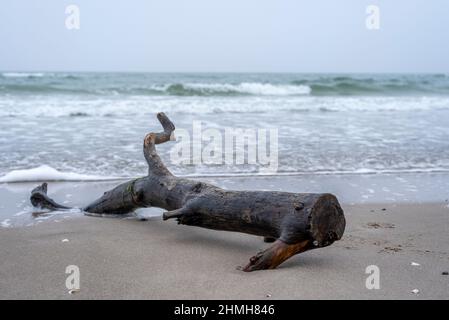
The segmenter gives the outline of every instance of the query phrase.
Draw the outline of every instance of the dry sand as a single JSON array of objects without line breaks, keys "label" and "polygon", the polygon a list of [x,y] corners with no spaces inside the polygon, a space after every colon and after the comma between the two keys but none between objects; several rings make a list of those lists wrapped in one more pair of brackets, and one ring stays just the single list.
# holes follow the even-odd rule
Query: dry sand
[{"label": "dry sand", "polygon": [[[237,266],[246,264],[250,256],[268,245],[261,238],[243,234],[216,231],[178,225],[174,222],[163,222],[157,218],[145,221],[105,218],[79,217],[60,222],[50,221],[33,227],[0,228],[0,299],[123,299],[316,299],[418,299],[449,298],[449,276],[441,274],[449,269],[449,208],[443,203],[402,205],[384,204],[343,205],[347,219],[345,238],[329,247],[308,252],[294,257],[275,270],[247,273],[237,270]],[[76,265],[80,268],[81,291],[70,295],[65,286],[67,265]],[[380,290],[367,290],[365,267],[375,264],[380,268]],[[412,293],[412,289],[419,289],[419,294]],[[419,266],[411,265],[415,261]]]}]

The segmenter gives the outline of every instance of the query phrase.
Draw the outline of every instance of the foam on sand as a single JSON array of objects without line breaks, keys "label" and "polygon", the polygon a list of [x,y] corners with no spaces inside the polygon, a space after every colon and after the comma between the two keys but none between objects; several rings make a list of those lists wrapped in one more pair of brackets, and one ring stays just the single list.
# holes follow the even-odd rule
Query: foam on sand
[{"label": "foam on sand", "polygon": [[21,170],[14,170],[1,177],[0,178],[0,183],[21,182],[44,181],[90,181],[107,180],[111,180],[115,178],[111,177],[105,177],[93,175],[88,175],[69,172],[61,172],[47,165],[43,165],[36,168]]},{"label": "foam on sand", "polygon": [[2,221],[1,220],[0,225],[2,227],[7,228],[11,227],[11,219],[6,219]]}]

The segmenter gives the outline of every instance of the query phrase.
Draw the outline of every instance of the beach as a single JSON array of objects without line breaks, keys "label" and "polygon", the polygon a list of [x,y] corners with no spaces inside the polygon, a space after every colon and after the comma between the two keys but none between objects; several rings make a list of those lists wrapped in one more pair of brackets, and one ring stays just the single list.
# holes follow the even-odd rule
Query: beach
[{"label": "beach", "polygon": [[[165,312],[175,317],[213,317],[220,312],[201,300],[224,300],[230,303],[221,310],[232,317],[261,315],[282,318],[288,313],[301,318],[297,300],[449,300],[449,88],[448,1],[282,1],[158,1],[108,2],[101,0],[70,3],[51,1],[2,0],[0,22],[0,300],[158,300],[148,314],[159,314],[163,300],[176,300]],[[280,300],[291,300],[294,312],[278,307]],[[311,308],[316,315],[323,310]]]},{"label": "beach", "polygon": [[[449,77],[445,74],[216,73],[2,72],[0,76],[0,299],[122,299],[420,299],[449,298],[449,209]],[[245,273],[237,268],[247,264],[250,257],[268,246],[260,237],[177,225],[161,219],[162,209],[145,207],[123,217],[101,218],[84,216],[82,208],[119,184],[145,175],[149,169],[142,152],[142,141],[148,132],[159,132],[161,128],[155,114],[164,111],[176,127],[172,141],[157,146],[157,151],[165,165],[176,176],[204,181],[228,190],[265,190],[304,193],[333,193],[345,212],[347,227],[342,239],[328,247],[303,253],[288,260],[276,270]],[[31,190],[44,181],[48,182],[48,195],[59,203],[74,209],[50,212],[33,208],[29,200]],[[71,294],[65,283],[67,266],[78,266],[80,274],[80,290]]]},{"label": "beach", "polygon": [[[247,263],[250,257],[268,246],[260,237],[178,225],[174,222],[161,220],[159,209],[146,209],[139,215],[120,219],[87,217],[78,212],[52,215],[41,220],[35,218],[11,220],[16,226],[0,228],[0,299],[268,299],[449,299],[449,276],[442,274],[449,271],[448,233],[449,211],[447,199],[443,199],[444,192],[433,189],[433,198],[422,199],[419,195],[408,201],[381,201],[385,195],[368,202],[357,193],[339,193],[347,222],[344,238],[328,247],[307,252],[291,258],[277,269],[245,273],[237,268]],[[268,187],[290,191],[301,190],[312,178],[318,184],[317,188],[339,189],[359,181],[359,186],[379,185],[381,181],[425,181],[424,177],[393,177],[371,176],[363,177],[339,177],[339,183],[332,177],[266,177],[214,179],[215,184],[227,188],[235,186],[239,189]],[[49,194],[59,200],[71,193],[66,204],[81,206],[118,182],[49,182]],[[26,200],[27,192],[35,183],[18,183],[0,187],[1,205],[10,202],[10,211],[18,203],[11,195],[21,196]],[[80,271],[80,291],[70,294],[65,285],[66,277],[65,270],[68,265],[77,265]],[[366,268],[371,265],[378,266],[380,273],[380,288],[368,290],[366,286]],[[445,176],[441,177],[435,179],[448,180]]]}]

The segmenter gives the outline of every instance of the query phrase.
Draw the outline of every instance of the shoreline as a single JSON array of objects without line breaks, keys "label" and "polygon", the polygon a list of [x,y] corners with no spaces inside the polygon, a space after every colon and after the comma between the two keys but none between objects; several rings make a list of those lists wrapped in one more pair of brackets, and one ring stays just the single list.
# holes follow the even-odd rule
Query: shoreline
[{"label": "shoreline", "polygon": [[[207,182],[229,190],[266,190],[292,192],[313,192],[317,193],[328,192],[336,195],[341,204],[375,204],[384,203],[388,204],[421,203],[449,203],[449,173],[407,173],[409,174],[351,175],[310,175],[288,176],[254,176],[216,177],[198,178],[197,180]],[[3,227],[32,225],[41,221],[56,219],[63,219],[68,216],[77,216],[76,212],[59,211],[46,216],[32,217],[34,210],[29,202],[30,191],[40,182],[24,182],[20,183],[0,183],[0,231]],[[120,183],[125,180],[106,180],[102,181],[71,181],[49,182],[48,190],[51,197],[65,205],[75,207],[83,207]],[[149,217],[160,215],[163,210],[156,208],[145,208],[137,210],[140,216]]]},{"label": "shoreline", "polygon": [[[308,177],[319,176],[352,176],[356,177],[363,176],[379,176],[383,175],[387,176],[400,175],[434,174],[449,174],[449,169],[418,169],[414,170],[386,170],[374,171],[370,170],[352,171],[332,171],[302,172],[290,171],[272,173],[254,172],[244,173],[246,172],[209,174],[173,174],[180,178],[197,179],[205,179],[240,178],[270,178],[291,177],[304,176]],[[79,182],[105,182],[115,181],[117,182],[130,180],[136,178],[136,176],[129,176],[123,177],[87,175],[68,172],[61,172],[51,168],[53,170],[62,176],[78,175],[85,177],[78,179],[74,178],[60,179],[51,178],[47,179],[19,180],[0,180],[0,185],[5,184],[36,183],[49,182],[70,182],[74,183]],[[12,170],[15,171],[20,171],[29,172],[40,168],[36,168],[20,170]],[[9,172],[0,177],[1,178],[5,178],[12,172]]]}]

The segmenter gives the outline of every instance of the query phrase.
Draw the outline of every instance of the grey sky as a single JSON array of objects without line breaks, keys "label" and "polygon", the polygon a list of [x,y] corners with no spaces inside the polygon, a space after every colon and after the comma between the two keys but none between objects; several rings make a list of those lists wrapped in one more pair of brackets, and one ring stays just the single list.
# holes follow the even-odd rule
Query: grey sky
[{"label": "grey sky", "polygon": [[[15,71],[175,71],[272,72],[449,72],[449,0],[307,0],[130,0],[126,1],[94,0],[2,0],[0,10],[0,70]],[[81,29],[76,31],[65,29],[65,7],[70,4],[78,5],[81,12]],[[366,7],[371,4],[380,6],[380,31],[370,31],[365,27]]]}]

